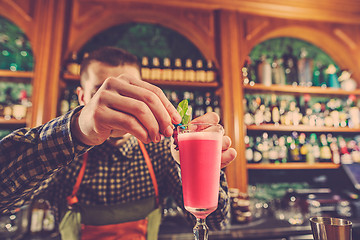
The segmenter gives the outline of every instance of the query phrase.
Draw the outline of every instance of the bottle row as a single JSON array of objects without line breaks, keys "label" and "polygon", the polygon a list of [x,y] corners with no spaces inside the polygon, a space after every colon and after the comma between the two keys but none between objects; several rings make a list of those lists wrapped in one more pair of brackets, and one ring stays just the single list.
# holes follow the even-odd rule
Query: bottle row
[{"label": "bottle row", "polygon": [[287,125],[302,125],[322,127],[341,127],[360,128],[360,101],[353,94],[345,98],[334,98],[312,97],[308,94],[299,97],[287,95],[276,96],[275,94],[252,95],[246,94],[244,99],[245,103],[245,113],[244,120],[246,125],[276,124]]},{"label": "bottle row", "polygon": [[164,93],[174,106],[177,107],[180,101],[187,98],[188,102],[190,111],[192,111],[192,117],[193,119],[202,115],[208,112],[214,112],[221,116],[220,98],[215,92],[209,91],[185,91],[177,90],[179,91],[164,89]]},{"label": "bottle row", "polygon": [[26,118],[26,117],[29,112],[29,110],[32,105],[29,96],[31,93],[31,84],[15,83],[4,82],[0,82],[0,117],[2,117],[6,120],[10,120],[10,119],[14,118],[18,120]]},{"label": "bottle row", "polygon": [[[208,112],[215,112],[221,116],[220,103],[220,97],[213,92],[209,91],[191,91],[177,90],[163,89],[166,96],[176,108],[182,99],[187,99],[189,103],[189,107],[192,112],[192,117],[195,118],[204,114]],[[60,103],[60,110],[59,114],[64,114],[68,111],[74,109],[78,104],[78,99],[76,91],[76,86],[69,85],[64,91]]]},{"label": "bottle row", "polygon": [[147,57],[142,57],[141,68],[141,73],[143,78],[152,80],[175,81],[204,82],[212,82],[216,81],[216,72],[215,67],[212,61],[210,60],[205,61],[201,59],[194,60],[190,59],[184,59],[177,58],[173,60],[169,58],[165,58],[161,59],[157,57],[153,57],[151,60]]},{"label": "bottle row", "polygon": [[337,164],[350,164],[356,162],[360,162],[360,135],[350,138],[342,136],[335,136],[331,134],[318,134],[312,133],[308,135],[304,133],[292,132],[291,135],[279,135],[275,134],[269,135],[266,131],[260,136],[251,136],[247,135],[245,138],[246,151],[245,152],[246,159],[248,163],[278,163],[299,162],[303,162],[311,164],[321,162],[331,162]]},{"label": "bottle row", "polygon": [[299,57],[293,55],[291,47],[288,52],[280,57],[268,58],[265,54],[259,59],[254,62],[250,57],[247,58],[242,69],[242,73],[244,81],[244,84],[251,84],[260,83],[269,86],[273,84],[283,85],[304,86],[308,87],[312,86],[316,86],[336,88],[341,88],[350,91],[357,89],[357,84],[355,80],[351,78],[351,72],[346,70],[339,72],[336,66],[332,64],[324,65],[309,58],[306,49],[302,49]]}]

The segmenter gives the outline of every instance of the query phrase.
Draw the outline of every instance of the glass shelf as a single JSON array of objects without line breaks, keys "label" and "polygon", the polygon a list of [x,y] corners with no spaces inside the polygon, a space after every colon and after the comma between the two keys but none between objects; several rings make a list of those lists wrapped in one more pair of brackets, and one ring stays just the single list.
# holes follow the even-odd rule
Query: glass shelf
[{"label": "glass shelf", "polygon": [[263,163],[259,163],[257,164],[247,164],[247,169],[258,170],[272,170],[291,169],[336,169],[340,167],[341,166],[340,164],[328,163],[317,163],[313,164],[305,163],[279,163],[281,164],[269,163],[265,164]]},{"label": "glass shelf", "polygon": [[[197,82],[177,81],[172,81],[152,80],[148,80],[144,79],[144,81],[146,81],[152,84],[160,86],[182,87],[196,87],[213,88],[217,88],[219,87],[219,83],[215,81],[216,82]],[[80,80],[80,76],[71,74],[64,73],[66,74],[63,74],[63,79],[68,82],[75,81],[75,82]]]},{"label": "glass shelf", "polygon": [[338,127],[315,127],[304,125],[281,125],[267,124],[264,124],[260,125],[249,125],[245,128],[249,131],[266,131],[287,132],[291,132],[295,131],[302,132],[330,132],[335,133],[333,132],[340,133],[359,133],[360,135],[360,128]]},{"label": "glass shelf", "polygon": [[340,96],[359,95],[360,97],[360,89],[357,89],[353,91],[346,91],[341,89],[317,87],[304,87],[300,86],[284,85],[276,85],[266,86],[262,84],[256,84],[252,85],[248,84],[243,86],[245,92],[255,92],[280,93],[287,94],[285,93],[294,94],[302,94],[325,95],[336,95]]}]

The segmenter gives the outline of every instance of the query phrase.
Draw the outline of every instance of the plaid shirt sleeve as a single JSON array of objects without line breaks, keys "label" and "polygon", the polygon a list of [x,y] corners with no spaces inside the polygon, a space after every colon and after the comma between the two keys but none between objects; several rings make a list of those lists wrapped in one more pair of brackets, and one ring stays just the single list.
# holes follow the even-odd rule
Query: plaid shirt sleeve
[{"label": "plaid shirt sleeve", "polygon": [[71,137],[70,127],[71,117],[82,108],[80,106],[64,115],[57,118],[41,126],[34,128],[25,128],[17,130],[0,140],[0,162],[1,166],[0,173],[0,212],[6,212],[27,203],[35,193],[43,181],[49,180],[53,174],[69,163],[75,158],[79,156],[92,147],[84,145]]}]

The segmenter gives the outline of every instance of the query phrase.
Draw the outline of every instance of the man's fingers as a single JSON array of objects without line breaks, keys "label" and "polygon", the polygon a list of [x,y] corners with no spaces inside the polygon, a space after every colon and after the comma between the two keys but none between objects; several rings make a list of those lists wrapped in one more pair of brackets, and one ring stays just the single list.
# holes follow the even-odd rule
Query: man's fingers
[{"label": "man's fingers", "polygon": [[192,120],[191,123],[202,123],[215,124],[219,123],[220,119],[220,117],[214,112],[210,112],[203,115]]},{"label": "man's fingers", "polygon": [[227,149],[228,150],[222,152],[221,168],[223,168],[230,164],[235,158],[237,154],[236,150],[234,148],[231,148]]},{"label": "man's fingers", "polygon": [[131,84],[148,90],[155,94],[160,100],[163,106],[164,106],[171,118],[172,123],[173,123],[177,124],[181,122],[181,117],[175,108],[167,98],[162,90],[158,87],[151,84],[147,82],[133,77],[128,75],[123,74],[123,75],[118,76],[124,78]]}]

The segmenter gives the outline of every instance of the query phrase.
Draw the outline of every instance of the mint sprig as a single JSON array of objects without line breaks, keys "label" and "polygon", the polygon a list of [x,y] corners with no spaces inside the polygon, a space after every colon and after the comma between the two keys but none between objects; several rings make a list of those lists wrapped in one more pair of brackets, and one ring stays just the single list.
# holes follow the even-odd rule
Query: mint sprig
[{"label": "mint sprig", "polygon": [[178,105],[177,110],[182,118],[181,124],[184,125],[188,124],[191,120],[192,116],[192,108],[189,108],[188,101],[189,100],[182,100]]},{"label": "mint sprig", "polygon": [[[191,120],[192,116],[192,108],[189,108],[188,101],[189,100],[182,100],[178,105],[177,110],[180,115],[182,118],[182,120],[180,124],[176,124],[175,126],[179,126],[188,124]],[[175,149],[178,150],[179,150],[178,145],[178,130],[179,129],[175,128],[173,134]]]}]

